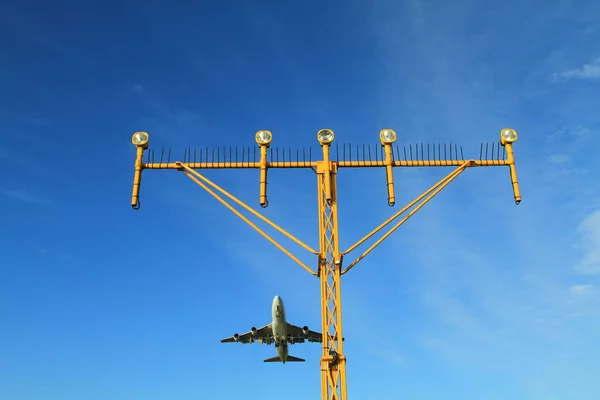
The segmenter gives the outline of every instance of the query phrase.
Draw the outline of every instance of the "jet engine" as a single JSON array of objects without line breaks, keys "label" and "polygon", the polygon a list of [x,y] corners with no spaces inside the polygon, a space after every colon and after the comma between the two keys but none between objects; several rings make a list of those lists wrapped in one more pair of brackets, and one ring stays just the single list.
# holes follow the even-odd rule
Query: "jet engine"
[{"label": "jet engine", "polygon": [[304,326],[302,329],[303,333],[303,335],[308,335],[309,330],[308,326]]},{"label": "jet engine", "polygon": [[254,337],[257,333],[257,329],[256,327],[252,327],[251,330],[252,337],[253,335]]},{"label": "jet engine", "polygon": [[233,336],[234,339],[237,343],[239,340],[239,334],[237,333],[236,332]]}]

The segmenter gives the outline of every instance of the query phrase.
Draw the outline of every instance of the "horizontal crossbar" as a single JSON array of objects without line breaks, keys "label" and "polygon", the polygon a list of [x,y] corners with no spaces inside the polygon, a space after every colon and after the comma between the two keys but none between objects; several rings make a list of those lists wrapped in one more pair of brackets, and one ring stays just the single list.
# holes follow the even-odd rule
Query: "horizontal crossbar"
[{"label": "horizontal crossbar", "polygon": [[[511,164],[508,160],[425,160],[403,161],[397,160],[390,163],[394,167],[404,167],[453,166],[457,167],[468,163],[470,167],[493,166],[506,166]],[[192,162],[186,164],[189,168],[196,169],[256,169],[260,168],[260,162]],[[386,161],[362,161],[331,161],[339,168],[374,167],[386,167]],[[267,162],[267,168],[316,168],[319,162]],[[177,162],[172,162],[168,163],[146,163],[142,164],[142,168],[147,169],[181,169],[181,163]]]}]

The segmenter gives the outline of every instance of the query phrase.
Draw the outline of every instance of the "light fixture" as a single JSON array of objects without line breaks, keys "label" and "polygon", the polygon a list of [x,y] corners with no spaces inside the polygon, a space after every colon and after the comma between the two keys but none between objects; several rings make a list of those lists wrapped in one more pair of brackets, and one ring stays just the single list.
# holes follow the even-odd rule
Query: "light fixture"
[{"label": "light fixture", "polygon": [[516,141],[518,137],[517,133],[514,129],[510,128],[504,128],[506,129],[502,129],[500,134],[501,138],[500,139],[501,143],[503,146],[507,143],[512,143]]},{"label": "light fixture", "polygon": [[317,135],[318,141],[319,141],[321,145],[327,145],[331,144],[334,138],[334,133],[332,130],[328,129],[322,129],[318,131]]},{"label": "light fixture", "polygon": [[136,146],[146,148],[148,144],[149,138],[149,136],[147,132],[137,132],[133,134],[132,139],[132,143]]},{"label": "light fixture", "polygon": [[394,130],[390,129],[384,129],[380,131],[380,138],[382,145],[385,144],[391,144],[395,142],[397,138],[396,132]]},{"label": "light fixture", "polygon": [[258,145],[261,146],[267,146],[271,143],[272,139],[272,133],[268,130],[260,130],[256,132],[255,139]]}]

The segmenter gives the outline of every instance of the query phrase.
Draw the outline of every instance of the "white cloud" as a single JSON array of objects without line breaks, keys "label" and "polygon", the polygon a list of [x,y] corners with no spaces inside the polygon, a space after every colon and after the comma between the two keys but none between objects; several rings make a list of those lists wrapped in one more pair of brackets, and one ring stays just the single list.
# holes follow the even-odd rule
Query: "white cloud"
[{"label": "white cloud", "polygon": [[580,124],[578,125],[564,126],[547,136],[546,142],[555,144],[558,143],[563,143],[567,140],[572,141],[572,140],[576,141],[576,144],[580,144],[580,141],[585,139],[590,136],[591,130],[585,126]]},{"label": "white cloud", "polygon": [[553,180],[554,180],[568,176],[583,176],[587,174],[589,170],[582,168],[563,168],[548,172],[548,177]]},{"label": "white cloud", "polygon": [[600,78],[600,57],[589,63],[577,68],[570,70],[552,74],[551,78],[555,81],[561,78],[565,80],[574,79],[596,79]]},{"label": "white cloud", "polygon": [[597,210],[586,217],[581,223],[578,228],[578,232],[581,237],[581,246],[584,251],[584,253],[576,268],[581,274],[600,274],[600,210]]},{"label": "white cloud", "polygon": [[392,341],[392,342],[382,340],[379,338],[375,338],[371,337],[370,343],[369,347],[365,349],[366,353],[373,356],[395,365],[397,367],[404,368],[408,368],[409,364],[406,358],[402,352],[396,348],[396,344]]},{"label": "white cloud", "polygon": [[548,155],[547,160],[550,162],[556,164],[564,163],[569,161],[571,157],[565,154],[553,154],[549,156]]},{"label": "white cloud", "polygon": [[3,194],[16,200],[28,203],[39,203],[43,201],[41,199],[33,195],[28,191],[22,188],[16,189],[3,189],[2,192]]},{"label": "white cloud", "polygon": [[596,289],[596,287],[592,284],[583,284],[581,285],[574,285],[570,287],[570,292],[575,295],[578,296],[583,296],[595,293]]},{"label": "white cloud", "polygon": [[584,155],[586,151],[594,146],[594,141],[596,137],[593,133],[593,129],[581,124],[564,125],[550,134],[546,136],[544,148],[546,153],[545,160],[549,165],[545,165],[543,168],[548,179],[554,181],[557,179],[562,179],[566,176],[583,178],[590,173],[588,172],[596,167],[589,168],[591,162]]},{"label": "white cloud", "polygon": [[577,137],[584,137],[590,135],[590,130],[587,128],[581,125],[577,125],[576,127],[571,130],[571,134]]},{"label": "white cloud", "polygon": [[[197,112],[184,106],[178,104],[153,91],[152,89],[139,84],[133,84],[130,89],[143,96],[136,96],[139,103],[145,110],[144,115],[139,121],[139,126],[144,126],[154,139],[159,138],[159,142],[161,141],[173,143],[181,142],[186,143],[193,143],[196,139],[198,132],[208,130],[206,125],[204,116]],[[205,145],[213,145],[218,144],[210,141]]]}]

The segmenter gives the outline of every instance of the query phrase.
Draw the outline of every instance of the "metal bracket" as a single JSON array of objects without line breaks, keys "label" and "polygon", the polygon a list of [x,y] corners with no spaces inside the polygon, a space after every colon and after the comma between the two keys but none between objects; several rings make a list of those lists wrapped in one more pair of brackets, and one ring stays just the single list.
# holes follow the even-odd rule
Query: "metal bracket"
[{"label": "metal bracket", "polygon": [[338,363],[340,361],[339,358],[339,354],[334,350],[329,349],[329,354],[332,358],[329,362],[329,364],[330,368],[335,367]]}]

